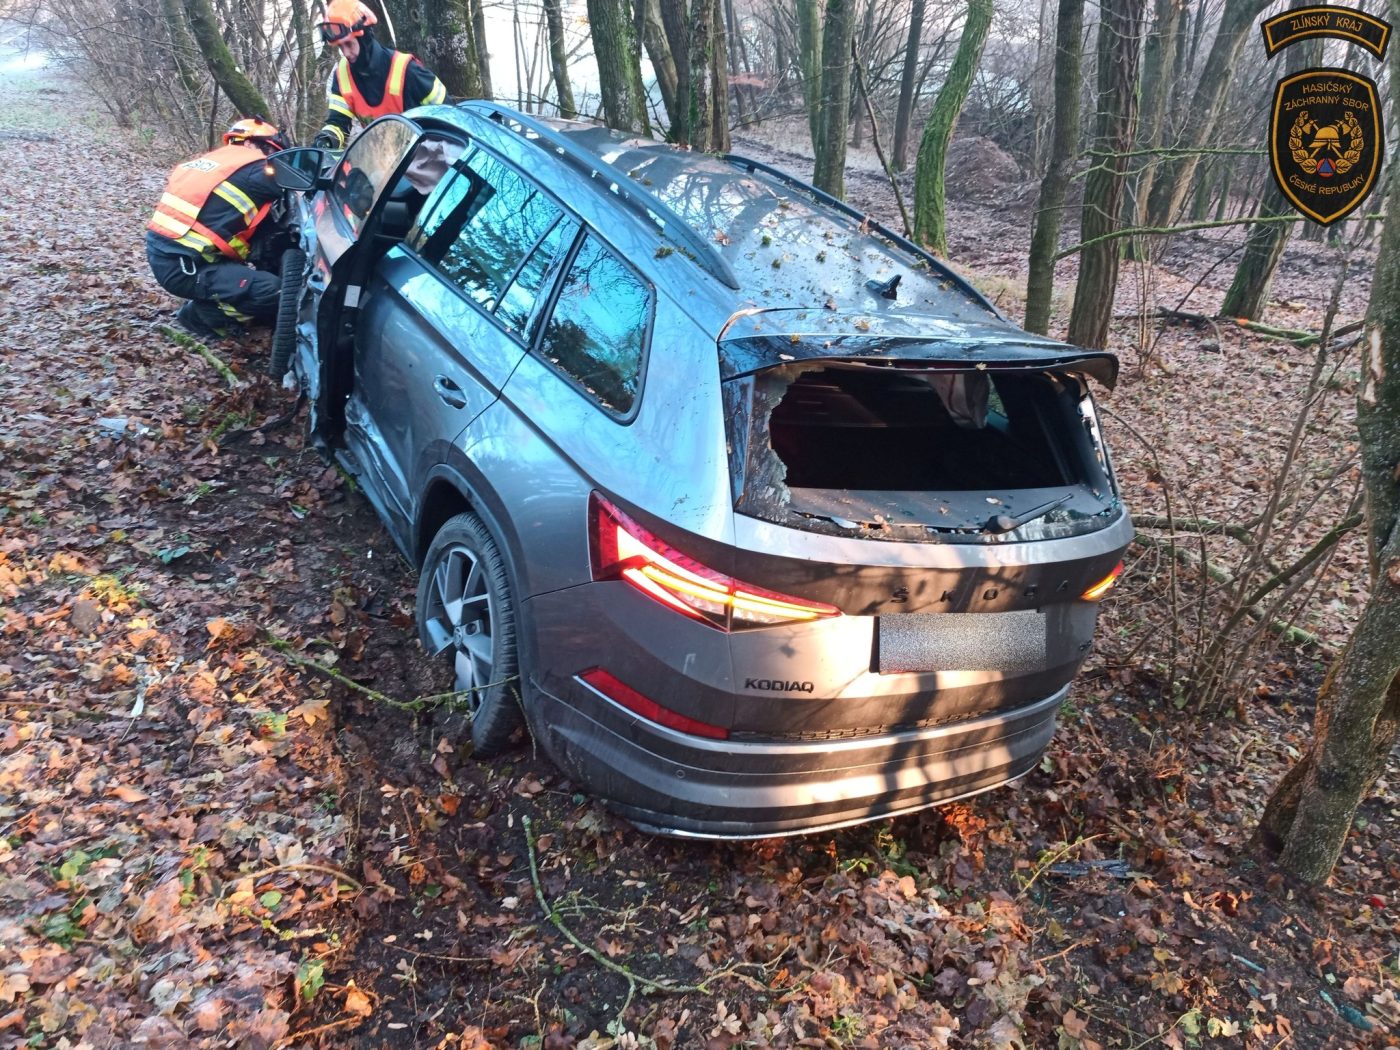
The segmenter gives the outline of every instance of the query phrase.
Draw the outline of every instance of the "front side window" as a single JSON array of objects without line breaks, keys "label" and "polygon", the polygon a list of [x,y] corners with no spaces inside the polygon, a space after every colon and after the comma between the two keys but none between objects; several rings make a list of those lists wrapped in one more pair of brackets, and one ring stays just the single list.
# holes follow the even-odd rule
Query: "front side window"
[{"label": "front side window", "polygon": [[460,169],[448,191],[459,200],[448,225],[458,230],[436,259],[435,245],[430,242],[426,254],[453,283],[485,309],[494,310],[521,264],[561,217],[561,210],[549,197],[495,158],[479,150]]},{"label": "front side window", "polygon": [[629,413],[638,392],[651,316],[651,294],[648,287],[626,264],[590,234],[584,240],[566,274],[556,305],[545,329],[541,350],[546,359],[580,386],[582,390],[604,408],[616,414]]},{"label": "front side window", "polygon": [[330,196],[337,210],[349,225],[353,236],[358,236],[367,217],[410,148],[419,136],[419,128],[400,118],[388,118],[373,123],[353,141],[337,166]]}]

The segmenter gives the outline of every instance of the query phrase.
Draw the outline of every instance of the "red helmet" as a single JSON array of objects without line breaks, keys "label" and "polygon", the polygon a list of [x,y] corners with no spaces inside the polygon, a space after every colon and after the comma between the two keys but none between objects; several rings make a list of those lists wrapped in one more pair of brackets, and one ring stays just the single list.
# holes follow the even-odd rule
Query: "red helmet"
[{"label": "red helmet", "polygon": [[281,139],[279,128],[260,117],[239,119],[223,134],[223,141],[225,145],[249,143],[267,147],[275,151],[287,148]]},{"label": "red helmet", "polygon": [[328,43],[338,43],[350,37],[360,37],[366,28],[376,25],[378,20],[372,10],[359,0],[329,0],[324,18],[317,24],[323,40]]}]

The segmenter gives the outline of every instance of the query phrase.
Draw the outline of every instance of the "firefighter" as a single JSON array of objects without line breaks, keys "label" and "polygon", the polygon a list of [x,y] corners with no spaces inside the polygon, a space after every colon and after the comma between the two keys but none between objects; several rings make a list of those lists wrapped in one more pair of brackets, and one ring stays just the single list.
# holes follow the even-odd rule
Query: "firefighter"
[{"label": "firefighter", "polygon": [[390,49],[374,39],[372,28],[379,20],[361,0],[330,0],[319,28],[323,40],[341,52],[328,84],[328,118],[312,145],[335,150],[345,149],[354,118],[363,124],[383,115],[397,114],[415,106],[442,103],[447,91],[439,79],[411,54]]},{"label": "firefighter", "polygon": [[164,191],[147,228],[147,258],[156,281],[169,293],[187,300],[175,318],[183,328],[204,340],[241,335],[244,324],[252,320],[275,321],[280,287],[279,276],[256,270],[247,264],[250,249],[272,204],[281,192],[265,169],[267,156],[285,147],[277,127],[258,117],[236,121],[223,136],[224,146],[176,166],[169,175]]}]

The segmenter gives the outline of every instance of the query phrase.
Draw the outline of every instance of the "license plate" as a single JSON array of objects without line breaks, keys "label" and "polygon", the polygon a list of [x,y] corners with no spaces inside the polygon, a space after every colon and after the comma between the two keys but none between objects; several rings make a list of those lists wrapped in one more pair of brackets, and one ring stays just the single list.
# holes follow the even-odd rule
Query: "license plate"
[{"label": "license plate", "polygon": [[879,617],[875,669],[880,673],[943,671],[993,671],[1015,676],[1047,668],[1047,616],[1038,609],[997,613],[953,613],[909,614]]}]

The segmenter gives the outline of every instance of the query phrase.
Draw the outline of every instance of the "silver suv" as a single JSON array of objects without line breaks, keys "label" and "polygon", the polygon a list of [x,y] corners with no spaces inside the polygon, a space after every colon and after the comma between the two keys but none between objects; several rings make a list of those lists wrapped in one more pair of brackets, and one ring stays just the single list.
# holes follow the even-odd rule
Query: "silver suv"
[{"label": "silver suv", "polygon": [[291,370],[313,402],[313,436],[357,478],[403,553],[421,569],[417,614],[422,644],[450,664],[472,710],[472,740],[481,758],[508,748],[523,724],[562,770],[640,828],[675,835],[766,837],[886,817],[1001,785],[1032,770],[1053,732],[1057,711],[1091,643],[1099,597],[1111,586],[1132,533],[1096,418],[1088,381],[1114,382],[1115,358],[1023,333],[944,263],[815,188],[756,161],[684,151],[591,125],[527,116],[487,102],[467,102],[377,120],[339,157],[298,149],[277,159],[283,184],[308,191],[302,239],[310,258]]}]

